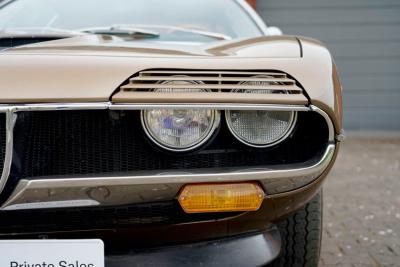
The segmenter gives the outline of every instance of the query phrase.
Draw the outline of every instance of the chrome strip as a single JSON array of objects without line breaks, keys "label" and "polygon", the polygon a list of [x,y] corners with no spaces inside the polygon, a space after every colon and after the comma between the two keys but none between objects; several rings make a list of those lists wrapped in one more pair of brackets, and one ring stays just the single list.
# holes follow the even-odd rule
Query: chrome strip
[{"label": "chrome strip", "polygon": [[110,105],[110,110],[132,110],[155,109],[160,109],[164,108],[173,109],[189,109],[193,108],[198,109],[207,109],[230,110],[259,110],[282,111],[308,111],[312,110],[308,107],[297,105],[274,105],[252,104],[229,104],[211,103],[203,104],[199,103],[187,104],[162,104],[148,103],[138,104],[114,104]]},{"label": "chrome strip", "polygon": [[13,131],[15,123],[18,115],[10,111],[6,111],[6,145],[5,154],[2,173],[0,180],[0,193],[2,192],[8,179],[11,167],[13,150]]},{"label": "chrome strip", "polygon": [[0,111],[20,112],[25,111],[42,111],[65,110],[95,110],[108,109],[112,103],[108,102],[97,102],[95,103],[54,103],[28,104],[0,105]]},{"label": "chrome strip", "polygon": [[[30,209],[47,207],[45,203],[51,203],[50,208],[54,207],[54,203],[59,203],[58,207],[66,207],[63,205],[68,205],[68,201],[85,201],[94,205],[121,205],[174,199],[179,191],[182,185],[189,183],[219,182],[260,181],[268,191],[273,183],[277,183],[277,188],[282,187],[283,183],[286,187],[285,190],[292,190],[297,187],[304,186],[323,173],[329,165],[334,155],[336,145],[330,144],[320,161],[313,165],[305,167],[293,169],[274,170],[268,169],[251,169],[240,171],[219,173],[215,172],[202,174],[182,173],[166,173],[155,175],[121,176],[86,178],[73,178],[33,180],[21,180],[13,194],[1,208],[1,210]],[[290,189],[288,185],[293,185]]]},{"label": "chrome strip", "polygon": [[95,103],[55,103],[33,104],[29,104],[19,105],[21,104],[10,105],[0,104],[0,112],[5,112],[9,111],[13,112],[34,111],[43,111],[66,110],[103,110],[107,109],[114,110],[132,110],[155,109],[169,108],[170,109],[189,109],[193,108],[200,109],[211,109],[224,110],[228,109],[237,110],[260,110],[283,111],[311,111],[310,107],[299,105],[251,104],[237,104],[215,103],[195,103],[187,104],[165,103],[134,103],[132,104],[128,103],[116,104],[109,102],[97,102]]}]

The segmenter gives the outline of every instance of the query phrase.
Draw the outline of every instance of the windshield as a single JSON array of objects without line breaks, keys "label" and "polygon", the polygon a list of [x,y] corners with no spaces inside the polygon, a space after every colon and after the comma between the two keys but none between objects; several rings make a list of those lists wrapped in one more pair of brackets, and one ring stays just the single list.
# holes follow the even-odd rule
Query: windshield
[{"label": "windshield", "polygon": [[76,30],[93,27],[103,27],[111,25],[152,25],[173,26],[224,34],[234,38],[245,38],[261,36],[262,32],[247,12],[234,0],[15,0],[0,9],[0,31],[14,31],[19,29],[32,30],[60,29],[71,30]]}]

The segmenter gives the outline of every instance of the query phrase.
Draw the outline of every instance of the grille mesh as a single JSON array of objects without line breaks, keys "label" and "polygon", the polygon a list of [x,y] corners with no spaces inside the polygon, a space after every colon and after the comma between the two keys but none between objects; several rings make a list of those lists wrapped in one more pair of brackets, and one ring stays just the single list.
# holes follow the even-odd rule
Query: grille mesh
[{"label": "grille mesh", "polygon": [[234,138],[224,124],[211,142],[200,150],[189,154],[183,154],[169,153],[158,149],[151,141],[147,140],[140,122],[140,113],[136,111],[55,111],[51,112],[28,112],[20,113],[14,130],[15,148],[13,170],[16,177],[29,178],[41,176],[97,174],[104,173],[118,173],[151,170],[183,170],[208,168],[249,167],[293,163],[300,163],[313,158],[325,148],[328,130],[322,117],[312,112],[300,113],[296,129],[293,137],[276,147],[267,149],[252,149],[242,144]]}]

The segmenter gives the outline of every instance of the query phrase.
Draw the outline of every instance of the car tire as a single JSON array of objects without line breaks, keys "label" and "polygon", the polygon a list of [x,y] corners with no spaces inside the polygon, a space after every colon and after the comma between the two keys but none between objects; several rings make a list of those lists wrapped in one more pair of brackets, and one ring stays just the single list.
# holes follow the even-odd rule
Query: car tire
[{"label": "car tire", "polygon": [[320,191],[306,206],[299,210],[283,221],[277,224],[281,235],[282,242],[280,256],[268,266],[277,267],[305,266],[310,267],[318,266],[320,254],[322,227],[322,191]]}]

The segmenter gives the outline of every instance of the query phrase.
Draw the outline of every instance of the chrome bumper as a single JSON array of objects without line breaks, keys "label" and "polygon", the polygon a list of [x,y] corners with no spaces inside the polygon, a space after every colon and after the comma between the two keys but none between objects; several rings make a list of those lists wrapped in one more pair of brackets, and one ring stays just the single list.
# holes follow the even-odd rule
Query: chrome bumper
[{"label": "chrome bumper", "polygon": [[[174,199],[183,185],[188,183],[219,182],[258,181],[263,185],[267,195],[290,191],[306,185],[320,176],[328,167],[334,156],[336,147],[333,124],[327,114],[317,107],[262,105],[225,105],[212,104],[202,105],[198,104],[195,108],[241,109],[286,110],[309,111],[317,112],[323,116],[327,122],[329,130],[329,143],[321,158],[315,161],[296,166],[279,167],[279,169],[269,168],[246,169],[210,170],[206,172],[191,171],[183,172],[138,172],[130,174],[125,173],[121,175],[87,177],[56,177],[43,179],[37,178],[33,180],[20,180],[13,193],[0,208],[0,210],[7,210],[57,208],[92,206],[110,206],[170,200]],[[51,104],[12,106],[0,106],[0,111],[7,112],[7,140],[6,155],[3,173],[0,182],[0,193],[7,180],[12,159],[13,133],[13,126],[18,112],[37,110],[103,109],[123,109],[128,110],[161,107],[176,107],[172,105],[160,105],[156,104],[138,105],[116,105],[108,103],[92,104]],[[179,105],[179,108],[193,108],[194,105]]]}]

